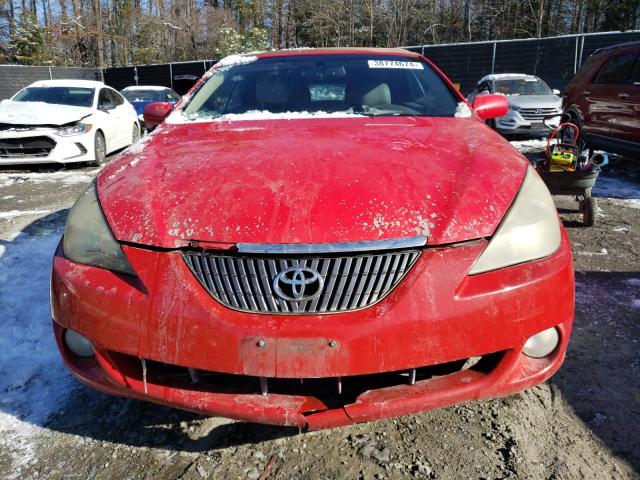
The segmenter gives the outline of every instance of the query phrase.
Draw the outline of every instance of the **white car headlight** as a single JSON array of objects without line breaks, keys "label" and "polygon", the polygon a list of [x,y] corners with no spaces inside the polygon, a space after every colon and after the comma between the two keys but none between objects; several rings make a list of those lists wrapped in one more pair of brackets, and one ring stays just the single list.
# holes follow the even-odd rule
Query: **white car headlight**
[{"label": "white car headlight", "polygon": [[521,107],[517,105],[509,103],[508,106],[509,110],[518,111],[520,111]]},{"label": "white car headlight", "polygon": [[559,219],[550,193],[542,180],[533,167],[529,166],[523,183],[512,205],[489,243],[472,267],[469,273],[471,275],[485,272],[546,257],[557,251],[561,242],[561,235]]},{"label": "white car headlight", "polygon": [[76,124],[74,125],[59,128],[56,133],[60,136],[70,136],[83,134],[89,132],[93,126],[90,124]]},{"label": "white car headlight", "polygon": [[134,271],[110,229],[100,206],[94,181],[92,182],[85,192],[80,196],[69,212],[63,239],[63,250],[66,257],[74,262],[91,265],[128,274],[135,275]]}]

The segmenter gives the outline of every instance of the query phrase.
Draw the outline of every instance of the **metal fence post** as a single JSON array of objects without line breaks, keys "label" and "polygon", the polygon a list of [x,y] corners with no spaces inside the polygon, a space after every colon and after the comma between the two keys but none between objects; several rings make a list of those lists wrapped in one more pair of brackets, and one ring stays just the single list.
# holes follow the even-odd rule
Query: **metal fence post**
[{"label": "metal fence post", "polygon": [[48,67],[50,78],[50,80],[53,80],[52,71],[52,70],[51,66]]},{"label": "metal fence post", "polygon": [[579,68],[582,64],[583,54],[584,44],[584,40],[585,36],[584,34],[581,36],[580,49],[578,64],[578,66]]},{"label": "metal fence post", "polygon": [[574,65],[573,72],[575,76],[575,74],[577,70],[578,56],[579,42],[579,38],[577,35],[575,38],[575,44],[574,61]]},{"label": "metal fence post", "polygon": [[170,79],[170,84],[172,91],[173,89],[173,78],[172,63],[169,63]]},{"label": "metal fence post", "polygon": [[495,63],[496,55],[497,43],[495,40],[493,43],[492,62],[491,72],[492,74],[495,73]]}]

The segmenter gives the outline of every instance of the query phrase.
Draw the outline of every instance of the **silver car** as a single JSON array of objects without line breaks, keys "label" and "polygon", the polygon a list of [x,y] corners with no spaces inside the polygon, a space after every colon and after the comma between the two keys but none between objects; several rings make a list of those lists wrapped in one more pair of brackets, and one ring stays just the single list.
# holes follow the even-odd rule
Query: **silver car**
[{"label": "silver car", "polygon": [[533,136],[547,136],[551,130],[543,125],[543,119],[547,125],[554,127],[559,124],[562,113],[560,91],[552,89],[541,79],[533,75],[512,73],[507,74],[493,74],[483,77],[478,83],[475,89],[468,97],[470,103],[476,96],[486,94],[502,94],[508,97],[509,109],[507,115],[492,121],[491,126],[503,134],[527,134]]}]

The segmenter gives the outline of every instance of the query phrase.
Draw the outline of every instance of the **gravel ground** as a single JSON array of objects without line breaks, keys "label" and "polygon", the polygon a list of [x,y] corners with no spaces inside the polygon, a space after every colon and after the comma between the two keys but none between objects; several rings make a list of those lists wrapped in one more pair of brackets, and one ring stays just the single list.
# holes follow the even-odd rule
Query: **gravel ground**
[{"label": "gravel ground", "polygon": [[[258,479],[315,478],[373,479],[410,477],[448,479],[471,478],[599,479],[604,478],[640,478],[640,351],[640,164],[617,158],[599,181],[596,195],[600,197],[596,227],[581,228],[574,200],[560,197],[556,201],[572,241],[576,268],[577,310],[573,336],[564,367],[548,382],[523,393],[501,399],[472,403],[395,419],[332,430],[301,434],[295,430],[209,418],[143,402],[111,397],[89,389],[72,380],[55,355],[41,357],[44,367],[20,384],[6,388],[0,401],[0,478],[131,478],[172,479],[237,478]],[[11,273],[22,260],[39,255],[46,261],[62,229],[67,209],[98,170],[79,168],[60,171],[35,171],[0,170],[0,254],[7,263],[0,265],[0,288],[12,293],[30,289],[30,279]],[[47,326],[46,278],[28,301],[41,306],[31,321]],[[0,291],[0,311],[10,316],[11,294]],[[525,142],[517,147],[531,154],[541,146]],[[0,377],[11,378],[12,372],[0,369]],[[33,400],[44,395],[44,406]]]}]

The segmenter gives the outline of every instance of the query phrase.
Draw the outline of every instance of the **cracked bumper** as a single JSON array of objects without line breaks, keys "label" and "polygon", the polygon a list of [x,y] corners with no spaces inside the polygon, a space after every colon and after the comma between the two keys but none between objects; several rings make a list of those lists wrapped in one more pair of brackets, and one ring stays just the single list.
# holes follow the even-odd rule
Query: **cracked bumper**
[{"label": "cracked bumper", "polygon": [[[140,278],[133,280],[107,271],[71,262],[56,252],[52,275],[52,308],[56,338],[67,367],[85,384],[108,393],[141,399],[206,414],[313,430],[398,416],[464,402],[506,395],[526,389],[549,378],[562,365],[573,321],[573,270],[568,240],[564,231],[561,248],[549,258],[470,277],[465,274],[486,243],[477,241],[454,248],[428,248],[394,292],[378,304],[362,311],[331,315],[273,316],[235,312],[221,306],[203,290],[178,253],[150,251],[131,247],[123,247]],[[244,391],[227,384],[212,387],[205,382],[169,381],[160,376],[142,377],[139,359],[241,378],[252,377],[311,380],[341,377],[346,384],[357,375],[366,380],[380,374],[443,364],[477,356],[489,356],[494,360],[487,368],[468,368],[442,375],[429,375],[412,385],[405,381],[367,387],[338,406],[313,395],[275,391],[263,397],[258,391]],[[554,325],[560,331],[560,344],[552,354],[542,359],[531,359],[522,353],[523,344],[532,335]],[[92,340],[98,355],[85,360],[68,352],[61,339],[64,328],[72,328]],[[327,347],[330,340],[337,341],[338,348]],[[258,340],[263,340],[267,348],[257,348]]]}]

